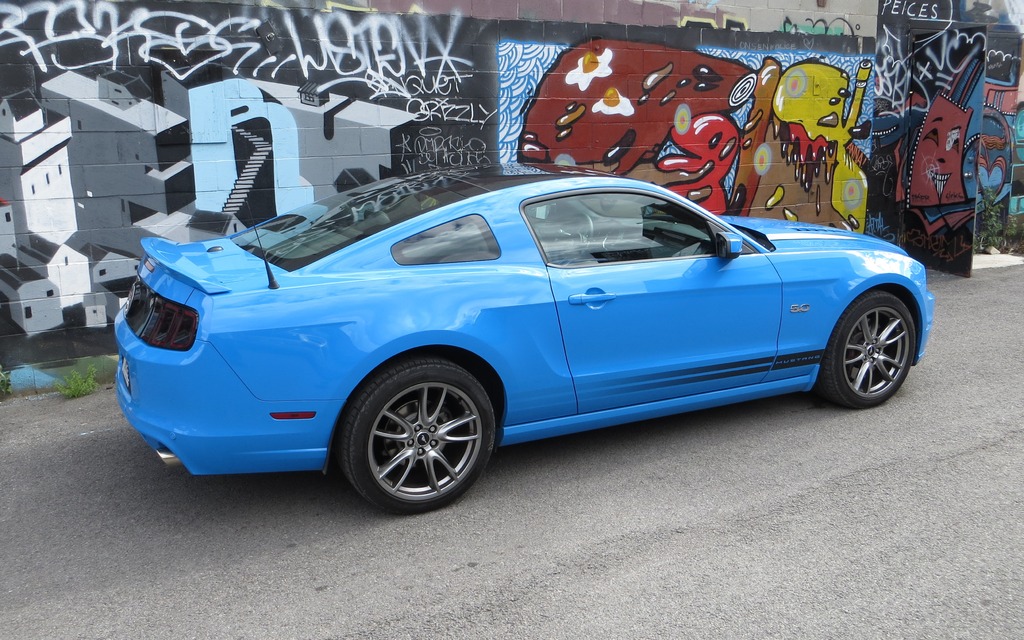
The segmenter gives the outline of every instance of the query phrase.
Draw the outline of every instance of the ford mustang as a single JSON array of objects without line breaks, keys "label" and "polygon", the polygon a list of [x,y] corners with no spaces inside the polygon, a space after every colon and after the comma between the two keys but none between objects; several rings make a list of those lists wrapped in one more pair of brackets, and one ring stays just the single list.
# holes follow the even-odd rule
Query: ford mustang
[{"label": "ford mustang", "polygon": [[925,351],[935,299],[927,289],[925,268],[891,243],[836,228],[759,218],[716,216],[670,191],[641,181],[572,168],[510,166],[454,170],[383,180],[300,207],[230,237],[184,244],[148,237],[133,288],[115,323],[120,362],[116,391],[123,414],[161,458],[197,474],[326,470],[333,460],[362,497],[382,509],[409,514],[441,507],[463,494],[481,474],[495,447],[786,393],[812,391],[847,408],[872,408],[894,395]]}]

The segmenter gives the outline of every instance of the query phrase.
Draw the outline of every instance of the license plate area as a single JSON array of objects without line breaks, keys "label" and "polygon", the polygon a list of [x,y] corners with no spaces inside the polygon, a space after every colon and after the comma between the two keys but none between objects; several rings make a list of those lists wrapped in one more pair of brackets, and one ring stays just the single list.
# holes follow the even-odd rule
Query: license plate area
[{"label": "license plate area", "polygon": [[120,357],[120,373],[126,389],[131,394],[131,384],[129,366],[127,359],[122,354]]}]

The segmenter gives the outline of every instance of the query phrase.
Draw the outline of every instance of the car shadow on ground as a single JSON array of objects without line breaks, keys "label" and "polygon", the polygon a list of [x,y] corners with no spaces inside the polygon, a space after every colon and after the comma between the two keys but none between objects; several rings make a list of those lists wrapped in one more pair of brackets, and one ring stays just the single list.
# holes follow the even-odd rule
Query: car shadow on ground
[{"label": "car shadow on ground", "polygon": [[[128,567],[164,577],[244,565],[253,557],[267,562],[300,561],[305,553],[379,554],[392,546],[401,550],[423,532],[452,531],[477,532],[481,539],[459,542],[485,556],[489,538],[510,529],[535,526],[529,514],[551,510],[578,527],[599,518],[659,518],[674,496],[685,495],[681,509],[706,509],[720,488],[750,483],[749,462],[771,460],[772,450],[761,450],[764,442],[772,439],[774,448],[804,441],[830,421],[849,413],[809,395],[796,394],[500,448],[477,484],[462,499],[436,512],[404,517],[380,512],[365,502],[335,468],[325,476],[318,472],[193,477],[183,468],[168,468],[121,417],[113,413],[92,423],[86,432],[67,426],[49,442],[2,452],[0,480],[13,482],[8,504],[20,520],[10,544],[29,553],[7,558],[13,575],[31,575],[42,562],[63,564],[88,577],[91,585],[116,584],[118,573]],[[772,469],[752,478],[762,486],[779,482]]]},{"label": "car shadow on ground", "polygon": [[[333,464],[326,476],[318,472],[253,474],[220,476],[192,476],[182,467],[167,467],[125,422],[120,422],[83,434],[71,435],[57,455],[37,450],[51,459],[27,459],[16,462],[26,470],[50,465],[54,472],[25,487],[20,498],[46,505],[51,515],[70,518],[85,508],[95,513],[96,532],[123,527],[153,527],[155,535],[187,525],[200,530],[233,529],[252,527],[295,532],[327,525],[339,531],[375,525],[398,517],[377,511],[365,503]],[[494,454],[484,474],[467,496],[441,512],[484,509],[513,500],[520,502],[550,497],[553,487],[601,481],[611,475],[638,473],[637,461],[657,462],[675,458],[682,465],[701,458],[726,443],[768,437],[767,423],[777,430],[811,428],[818,414],[843,411],[808,394],[792,395],[701,411],[500,448]],[[799,421],[765,419],[791,413],[811,414]]]}]

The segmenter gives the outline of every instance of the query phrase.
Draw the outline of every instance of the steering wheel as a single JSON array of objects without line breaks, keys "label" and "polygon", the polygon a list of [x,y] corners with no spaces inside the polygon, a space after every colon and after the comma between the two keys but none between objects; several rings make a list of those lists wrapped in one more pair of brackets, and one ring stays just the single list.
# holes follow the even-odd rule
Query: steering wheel
[{"label": "steering wheel", "polygon": [[581,212],[571,212],[557,220],[559,231],[563,236],[578,238],[585,243],[594,234],[595,228],[592,218]]}]

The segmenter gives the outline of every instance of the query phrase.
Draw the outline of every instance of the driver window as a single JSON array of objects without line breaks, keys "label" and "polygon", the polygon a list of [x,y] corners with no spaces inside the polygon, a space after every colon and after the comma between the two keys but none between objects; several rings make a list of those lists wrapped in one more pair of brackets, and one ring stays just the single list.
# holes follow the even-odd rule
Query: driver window
[{"label": "driver window", "polygon": [[568,197],[531,204],[524,207],[525,217],[532,228],[548,263],[557,266],[582,266],[616,262],[712,255],[714,250],[710,227],[702,216],[679,205],[641,194],[623,193],[595,193]]}]

